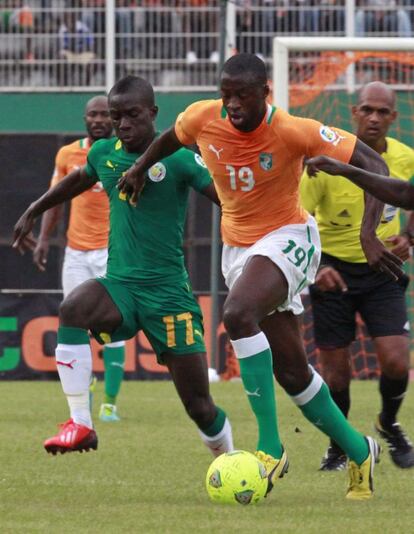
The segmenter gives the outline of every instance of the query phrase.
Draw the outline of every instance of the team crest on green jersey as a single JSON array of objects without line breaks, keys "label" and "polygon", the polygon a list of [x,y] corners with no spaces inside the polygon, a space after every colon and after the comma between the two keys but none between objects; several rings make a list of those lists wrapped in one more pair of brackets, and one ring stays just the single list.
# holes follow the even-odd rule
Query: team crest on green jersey
[{"label": "team crest on green jersey", "polygon": [[259,157],[259,160],[260,166],[263,170],[267,171],[271,169],[273,163],[272,158],[272,154],[268,153],[261,153]]},{"label": "team crest on green jersey", "polygon": [[163,180],[165,178],[166,174],[166,168],[164,164],[160,162],[156,162],[148,171],[148,175],[151,181],[155,182],[159,182]]},{"label": "team crest on green jersey", "polygon": [[208,168],[207,167],[203,159],[199,154],[195,153],[194,156],[195,160],[197,164],[204,168]]}]

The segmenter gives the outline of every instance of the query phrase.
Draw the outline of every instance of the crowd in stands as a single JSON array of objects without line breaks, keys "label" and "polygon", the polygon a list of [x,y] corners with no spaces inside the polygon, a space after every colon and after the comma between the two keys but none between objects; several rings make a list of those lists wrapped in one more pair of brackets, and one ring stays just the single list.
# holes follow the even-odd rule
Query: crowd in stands
[{"label": "crowd in stands", "polygon": [[[32,60],[57,59],[64,63],[86,65],[103,63],[105,55],[105,0],[3,0],[0,6],[0,59]],[[181,61],[185,65],[218,63],[220,0],[115,0],[116,10],[116,54],[118,59],[168,59]],[[235,49],[246,52],[258,52],[265,57],[270,57],[272,38],[276,35],[296,34],[307,35],[345,35],[345,0],[233,0],[237,7],[236,36]],[[414,20],[414,0],[356,0],[355,21],[355,36],[381,35],[404,37],[412,37]],[[65,85],[65,76],[59,81]]]}]

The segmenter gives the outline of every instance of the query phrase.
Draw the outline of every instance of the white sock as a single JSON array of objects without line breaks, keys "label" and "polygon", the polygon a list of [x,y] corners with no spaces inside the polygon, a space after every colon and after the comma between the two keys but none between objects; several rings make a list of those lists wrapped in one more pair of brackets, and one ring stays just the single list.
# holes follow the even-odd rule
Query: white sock
[{"label": "white sock", "polygon": [[116,342],[106,343],[105,346],[111,348],[116,348],[125,346],[125,341],[118,341],[120,342]]},{"label": "white sock", "polygon": [[234,450],[233,440],[232,433],[232,429],[229,421],[227,417],[226,417],[224,425],[221,431],[217,435],[213,436],[208,436],[199,429],[200,436],[205,445],[209,448],[212,454],[216,457],[226,452],[230,452]]},{"label": "white sock", "polygon": [[241,338],[237,340],[230,340],[237,358],[240,359],[250,357],[262,352],[270,348],[268,340],[266,336],[263,332],[259,332],[259,333],[245,338]]},{"label": "white sock", "polygon": [[63,344],[59,343],[56,349],[56,359],[57,367],[63,391],[66,395],[71,417],[75,423],[93,428],[89,402],[89,387],[91,378],[92,366],[92,358],[90,344],[73,345]]}]

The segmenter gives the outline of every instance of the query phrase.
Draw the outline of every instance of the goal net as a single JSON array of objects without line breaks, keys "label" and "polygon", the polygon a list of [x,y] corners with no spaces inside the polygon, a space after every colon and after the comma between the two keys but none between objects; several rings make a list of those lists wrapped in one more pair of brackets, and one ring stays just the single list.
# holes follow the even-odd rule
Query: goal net
[{"label": "goal net", "polygon": [[[414,86],[414,39],[363,38],[290,38],[275,39],[272,70],[273,74],[273,100],[276,105],[288,109],[292,114],[316,119],[325,124],[332,125],[351,131],[355,130],[351,118],[351,107],[356,101],[356,92],[364,84],[378,80],[388,84],[396,90],[397,94],[398,117],[388,135],[396,138],[414,148],[414,130],[413,126],[414,104],[413,92]],[[378,370],[376,356],[362,321],[358,317],[358,330],[357,339],[352,348],[353,358],[353,375],[359,378],[368,378],[378,376]],[[307,350],[312,363],[317,364],[317,350],[313,343],[312,320],[308,296],[304,296],[306,307],[304,326],[304,334]],[[414,293],[411,284],[407,294],[410,319],[414,319]],[[409,274],[414,273],[414,266],[411,260],[406,267]]]}]

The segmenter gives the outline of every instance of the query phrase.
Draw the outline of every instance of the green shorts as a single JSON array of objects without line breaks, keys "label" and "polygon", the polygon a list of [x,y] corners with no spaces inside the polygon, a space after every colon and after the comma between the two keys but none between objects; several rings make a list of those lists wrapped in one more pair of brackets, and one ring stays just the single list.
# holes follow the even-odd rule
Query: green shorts
[{"label": "green shorts", "polygon": [[91,332],[99,343],[115,342],[132,338],[142,329],[155,351],[159,363],[163,363],[162,354],[169,353],[179,355],[202,352],[206,351],[204,341],[204,330],[201,310],[193,294],[189,281],[176,282],[172,284],[160,284],[147,286],[122,282],[104,277],[100,277],[95,279],[103,285],[121,314],[123,319],[121,326],[111,333],[101,332]]}]

